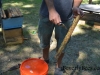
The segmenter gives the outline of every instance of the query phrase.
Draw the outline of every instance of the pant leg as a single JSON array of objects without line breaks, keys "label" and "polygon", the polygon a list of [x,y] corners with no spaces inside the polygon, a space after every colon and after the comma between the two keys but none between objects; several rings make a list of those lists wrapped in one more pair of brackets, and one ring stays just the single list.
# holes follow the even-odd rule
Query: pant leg
[{"label": "pant leg", "polygon": [[43,49],[50,45],[50,41],[54,27],[54,24],[50,22],[48,18],[40,17],[39,21],[38,32],[38,36],[40,40],[40,47]]},{"label": "pant leg", "polygon": [[[57,41],[57,48],[58,50],[60,46],[63,41],[63,40],[67,33],[71,25],[72,25],[73,19],[69,19],[68,21],[64,22],[65,25],[67,29],[63,28],[65,27],[60,26],[56,26],[55,29],[55,37]],[[65,49],[62,51],[65,52]],[[67,45],[66,44],[66,46],[67,46]],[[66,47],[65,46],[65,48],[66,48]]]}]

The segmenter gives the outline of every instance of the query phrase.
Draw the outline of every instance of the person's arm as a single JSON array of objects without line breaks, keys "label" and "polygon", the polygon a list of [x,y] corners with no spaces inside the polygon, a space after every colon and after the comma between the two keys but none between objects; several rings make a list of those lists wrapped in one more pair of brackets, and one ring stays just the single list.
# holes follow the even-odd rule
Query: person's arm
[{"label": "person's arm", "polygon": [[83,16],[83,13],[79,7],[83,0],[74,0],[73,7],[73,12],[75,16],[79,14]]},{"label": "person's arm", "polygon": [[51,11],[55,11],[55,6],[54,8],[53,0],[45,0],[45,1],[47,5],[49,13]]},{"label": "person's arm", "polygon": [[45,0],[48,10],[49,14],[49,19],[52,23],[57,24],[59,24],[61,21],[60,15],[58,13],[55,9],[54,5],[53,0]]},{"label": "person's arm", "polygon": [[73,7],[79,7],[83,0],[74,0],[74,4]]}]

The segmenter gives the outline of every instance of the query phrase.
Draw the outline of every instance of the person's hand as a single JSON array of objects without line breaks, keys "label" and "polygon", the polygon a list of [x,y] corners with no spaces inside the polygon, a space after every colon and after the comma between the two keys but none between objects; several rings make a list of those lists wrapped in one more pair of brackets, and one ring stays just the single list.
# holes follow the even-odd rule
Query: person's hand
[{"label": "person's hand", "polygon": [[53,11],[50,11],[49,14],[49,20],[53,23],[57,25],[61,25],[60,24],[58,24],[62,22],[59,14],[58,15],[58,11],[57,13],[54,9]]},{"label": "person's hand", "polygon": [[84,13],[81,9],[77,7],[73,7],[73,13],[75,18],[78,14],[79,15],[82,17],[84,14]]}]

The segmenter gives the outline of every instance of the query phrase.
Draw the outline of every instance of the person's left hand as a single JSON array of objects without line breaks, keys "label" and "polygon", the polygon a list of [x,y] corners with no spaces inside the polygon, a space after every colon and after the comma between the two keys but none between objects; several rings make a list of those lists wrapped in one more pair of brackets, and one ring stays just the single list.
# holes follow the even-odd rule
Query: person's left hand
[{"label": "person's left hand", "polygon": [[75,18],[78,14],[79,15],[82,17],[84,14],[84,13],[81,9],[77,7],[73,7],[73,13]]}]

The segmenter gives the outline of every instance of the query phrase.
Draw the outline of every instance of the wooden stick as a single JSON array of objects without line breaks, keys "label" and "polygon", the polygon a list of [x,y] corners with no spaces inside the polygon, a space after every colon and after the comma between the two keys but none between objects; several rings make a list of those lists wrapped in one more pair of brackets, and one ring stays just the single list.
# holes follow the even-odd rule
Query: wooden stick
[{"label": "wooden stick", "polygon": [[16,10],[16,7],[12,7],[13,13],[17,16],[15,17],[19,16]]},{"label": "wooden stick", "polygon": [[73,33],[73,31],[75,28],[80,18],[80,15],[78,15],[73,22],[72,26],[70,27],[68,32],[65,37],[62,43],[61,44],[60,49],[59,47],[58,51],[56,55],[56,59],[58,59],[62,52],[68,42],[70,38],[72,33]]},{"label": "wooden stick", "polygon": [[11,16],[12,18],[11,12],[8,8],[7,10],[9,19]]},{"label": "wooden stick", "polygon": [[16,8],[17,11],[20,16],[22,16],[22,14],[19,8]]},{"label": "wooden stick", "polygon": [[2,9],[3,18],[6,18],[6,15],[4,10]]},{"label": "wooden stick", "polygon": [[3,18],[3,13],[1,8],[1,18]]},{"label": "wooden stick", "polygon": [[15,17],[15,14],[13,12],[11,6],[9,9],[11,13],[12,17]]},{"label": "wooden stick", "polygon": [[18,9],[20,9],[16,7],[15,9],[19,17],[20,16],[21,16]]}]

